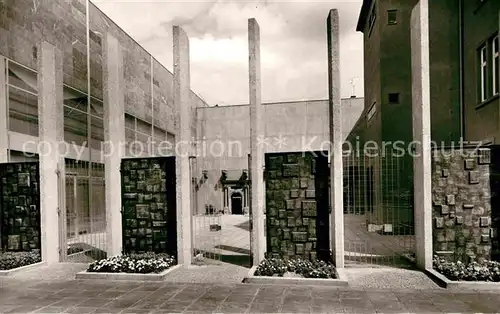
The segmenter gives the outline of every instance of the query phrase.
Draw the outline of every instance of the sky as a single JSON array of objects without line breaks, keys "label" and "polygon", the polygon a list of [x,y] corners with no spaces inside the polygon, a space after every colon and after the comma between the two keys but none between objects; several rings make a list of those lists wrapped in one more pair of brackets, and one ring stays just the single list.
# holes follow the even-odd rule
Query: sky
[{"label": "sky", "polygon": [[191,89],[210,105],[235,105],[248,103],[248,18],[255,18],[260,26],[260,31],[262,102],[328,99],[328,77],[326,19],[330,9],[338,8],[340,21],[340,46],[341,96],[346,98],[354,95],[363,97],[363,51],[362,34],[355,31],[362,0],[325,1],[269,0],[240,1],[186,0],[182,1],[160,0],[93,0],[97,6],[169,70],[173,72],[172,25],[180,25],[190,39]]}]

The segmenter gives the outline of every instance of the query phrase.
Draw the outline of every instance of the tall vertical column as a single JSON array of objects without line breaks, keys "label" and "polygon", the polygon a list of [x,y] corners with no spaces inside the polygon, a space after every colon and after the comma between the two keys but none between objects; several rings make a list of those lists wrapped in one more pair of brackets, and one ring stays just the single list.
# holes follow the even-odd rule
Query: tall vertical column
[{"label": "tall vertical column", "polygon": [[411,16],[411,46],[412,68],[412,104],[413,126],[413,139],[417,143],[416,154],[413,160],[414,178],[414,221],[416,245],[416,266],[422,269],[432,268],[432,193],[431,176],[432,172],[431,155],[430,76],[429,51],[429,23],[428,0],[420,0],[413,10]]},{"label": "tall vertical column", "polygon": [[6,62],[5,58],[0,56],[0,163],[8,162],[9,147],[8,132],[8,120],[7,97],[7,89],[6,82],[7,84]]},{"label": "tall vertical column", "polygon": [[186,267],[190,265],[192,260],[191,221],[191,206],[190,191],[191,177],[189,163],[189,158],[191,146],[190,99],[190,72],[189,49],[189,40],[184,30],[177,26],[173,26],[174,78],[173,88],[174,92],[174,107],[176,108],[179,119],[176,129],[176,185],[177,207],[177,239],[178,263],[182,264]]},{"label": "tall vertical column", "polygon": [[263,178],[264,162],[264,149],[257,139],[264,136],[264,130],[262,126],[263,117],[262,115],[261,92],[260,44],[260,28],[255,18],[250,18],[248,22],[249,60],[249,93],[250,115],[250,137],[251,165],[251,185],[252,191],[251,195],[252,199],[251,203],[252,207],[252,242],[253,264],[258,265],[264,258],[264,254],[266,250],[266,245],[264,239],[264,182]]},{"label": "tall vertical column", "polygon": [[121,255],[122,251],[122,220],[121,211],[122,207],[121,174],[120,172],[123,153],[123,146],[125,142],[124,83],[123,55],[121,46],[117,39],[111,35],[107,34],[105,39],[104,58],[106,65],[104,72],[104,137],[105,143],[104,148],[105,178],[106,186],[105,193],[106,215],[107,225],[106,229],[107,255],[112,256]]},{"label": "tall vertical column", "polygon": [[330,215],[331,239],[331,246],[334,262],[337,268],[344,268],[344,227],[343,204],[343,175],[342,152],[342,117],[340,87],[340,48],[339,25],[339,15],[337,9],[332,9],[327,19],[328,55],[329,102],[329,117],[330,149],[330,181],[331,187],[330,192],[332,210]]},{"label": "tall vertical column", "polygon": [[59,262],[59,217],[58,213],[60,201],[64,195],[64,183],[65,165],[64,157],[59,151],[59,145],[64,139],[63,89],[62,53],[50,43],[42,42],[38,49],[38,106],[40,151],[39,149],[40,174],[40,196],[42,260],[49,263]]}]

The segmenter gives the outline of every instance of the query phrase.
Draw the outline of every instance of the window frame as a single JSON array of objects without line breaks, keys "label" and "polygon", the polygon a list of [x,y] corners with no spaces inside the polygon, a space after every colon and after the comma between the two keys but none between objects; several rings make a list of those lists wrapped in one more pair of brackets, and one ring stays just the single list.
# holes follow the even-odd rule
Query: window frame
[{"label": "window frame", "polygon": [[367,37],[370,37],[374,28],[376,21],[377,16],[376,11],[376,2],[374,2],[372,7],[368,18],[369,30],[369,36]]},{"label": "window frame", "polygon": [[[396,9],[390,9],[388,10],[387,11],[387,25],[397,25],[398,23],[398,10]],[[394,19],[395,20],[391,21],[390,16],[391,18],[391,14],[394,14]]]},{"label": "window frame", "polygon": [[499,95],[500,90],[499,92],[500,87],[499,82],[499,72],[500,66],[499,68],[500,57],[499,36],[497,35],[492,38],[491,43],[491,55],[492,53],[491,60],[491,64],[492,86],[492,96],[496,96]]},{"label": "window frame", "polygon": [[481,103],[485,102],[488,98],[488,92],[487,88],[488,84],[487,79],[488,68],[487,43],[483,43],[478,49],[479,57],[479,79],[478,83],[479,87],[479,99],[480,103]]}]

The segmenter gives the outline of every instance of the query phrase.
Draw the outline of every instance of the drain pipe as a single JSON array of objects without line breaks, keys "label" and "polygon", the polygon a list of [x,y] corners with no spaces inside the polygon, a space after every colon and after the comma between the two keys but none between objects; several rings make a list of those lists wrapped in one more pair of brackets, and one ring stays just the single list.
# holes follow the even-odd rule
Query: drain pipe
[{"label": "drain pipe", "polygon": [[464,37],[464,17],[463,0],[458,0],[459,10],[458,19],[459,17],[459,79],[459,93],[460,115],[460,134],[462,142],[465,138],[465,112],[464,89],[464,43],[463,45]]}]

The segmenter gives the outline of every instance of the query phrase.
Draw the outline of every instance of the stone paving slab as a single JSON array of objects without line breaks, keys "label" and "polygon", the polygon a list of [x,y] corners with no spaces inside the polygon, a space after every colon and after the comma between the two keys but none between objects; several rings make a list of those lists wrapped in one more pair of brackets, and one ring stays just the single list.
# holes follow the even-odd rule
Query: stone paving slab
[{"label": "stone paving slab", "polygon": [[0,283],[0,313],[198,313],[333,313],[494,313],[499,312],[500,300],[495,292],[451,292],[444,289],[378,289],[343,287],[308,287],[270,286],[246,284],[214,284],[158,282],[152,283],[115,281],[63,280],[39,281],[24,281],[14,278],[1,278]]}]

